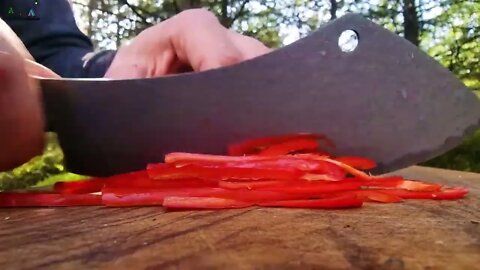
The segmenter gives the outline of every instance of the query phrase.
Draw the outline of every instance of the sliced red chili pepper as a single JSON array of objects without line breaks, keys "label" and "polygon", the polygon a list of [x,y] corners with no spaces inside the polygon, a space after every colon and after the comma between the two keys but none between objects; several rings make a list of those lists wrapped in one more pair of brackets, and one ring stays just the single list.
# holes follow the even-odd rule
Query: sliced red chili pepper
[{"label": "sliced red chili pepper", "polygon": [[223,190],[218,188],[173,188],[167,189],[139,188],[122,188],[119,187],[115,188],[105,188],[102,192],[102,201],[105,206],[141,206],[162,205],[165,197],[172,196],[183,196],[190,197],[195,196],[210,197],[223,192]]},{"label": "sliced red chili pepper", "polygon": [[67,182],[56,182],[54,185],[54,190],[59,193],[66,194],[80,194],[100,192],[104,185],[106,179],[100,178],[93,178],[91,179],[83,180]]},{"label": "sliced red chili pepper", "polygon": [[93,194],[65,194],[43,193],[35,193],[0,193],[0,207],[53,207],[76,206],[90,206],[101,205],[101,196]]},{"label": "sliced red chili pepper", "polygon": [[366,180],[370,180],[372,177],[365,173],[361,171],[356,169],[349,165],[332,159],[323,157],[319,157],[319,159],[321,159],[336,165],[340,167],[346,171],[347,172],[361,179]]},{"label": "sliced red chili pepper", "polygon": [[222,188],[229,189],[251,189],[262,188],[271,187],[284,186],[289,184],[291,182],[285,181],[271,180],[249,181],[225,181],[223,180],[218,182],[218,186]]},{"label": "sliced red chili pepper", "polygon": [[275,157],[247,156],[228,156],[220,155],[200,154],[180,152],[172,152],[174,153],[169,153],[165,155],[165,163],[170,164],[184,164],[182,165],[196,164],[196,162],[220,163],[221,164],[229,162],[257,161],[264,160],[274,160],[279,159]]},{"label": "sliced red chili pepper", "polygon": [[167,179],[160,181],[151,179],[146,171],[136,173],[119,175],[107,178],[105,182],[105,186],[111,188],[125,188],[129,187],[134,188],[183,188],[206,187],[216,187],[217,185],[215,182],[202,180],[197,178],[171,179]]},{"label": "sliced red chili pepper", "polygon": [[262,203],[257,204],[260,206],[277,207],[305,208],[312,208],[331,209],[354,208],[363,206],[363,201],[355,196],[337,196],[339,197],[327,198],[323,199],[301,200],[278,201]]},{"label": "sliced red chili pepper", "polygon": [[252,168],[242,168],[222,167],[218,168],[204,167],[192,165],[188,165],[181,167],[176,167],[165,164],[152,164],[148,166],[148,173],[151,178],[159,180],[164,179],[198,178],[201,179],[215,181],[232,179],[239,180],[256,180],[263,179],[286,180],[291,180],[300,178],[303,173],[297,170],[287,169],[274,169]]},{"label": "sliced red chili pepper", "polygon": [[402,184],[404,180],[404,178],[400,176],[388,176],[384,177],[373,177],[370,179],[366,181],[360,178],[354,178],[364,182],[363,186],[368,187],[396,187]]},{"label": "sliced red chili pepper", "polygon": [[437,191],[441,190],[442,186],[443,185],[437,184],[426,183],[420,181],[406,180],[400,176],[391,176],[387,177],[381,178],[374,177],[370,180],[365,181],[363,187],[388,187],[408,190],[415,191]]},{"label": "sliced red chili pepper", "polygon": [[312,152],[319,151],[319,143],[317,139],[313,138],[301,138],[272,145],[263,150],[258,153],[259,156],[274,156],[285,155],[301,151],[308,151]]},{"label": "sliced red chili pepper", "polygon": [[348,165],[357,169],[366,170],[372,169],[376,167],[377,165],[375,161],[366,158],[351,156],[345,156],[343,157],[339,157],[335,158],[335,160]]},{"label": "sliced red chili pepper", "polygon": [[248,155],[257,153],[266,147],[269,146],[282,143],[287,141],[303,139],[315,139],[323,141],[327,146],[331,147],[335,147],[334,143],[326,137],[322,135],[310,134],[293,134],[295,135],[274,136],[258,138],[230,145],[229,144],[228,150],[228,154],[233,156],[237,156]]},{"label": "sliced red chili pepper", "polygon": [[371,201],[386,203],[392,203],[401,202],[402,198],[397,196],[393,194],[390,194],[379,191],[371,190],[363,190],[354,192],[358,195]]},{"label": "sliced red chili pepper", "polygon": [[442,189],[442,185],[438,184],[424,183],[424,182],[408,180],[404,180],[402,183],[396,186],[397,188],[404,189],[412,191],[439,191]]},{"label": "sliced red chili pepper", "polygon": [[386,189],[381,191],[385,193],[392,194],[405,199],[422,199],[445,200],[453,200],[463,198],[468,193],[467,189],[460,187],[455,187],[453,188],[446,188],[440,191],[411,191],[399,189]]},{"label": "sliced red chili pepper", "polygon": [[308,197],[313,196],[336,192],[340,191],[355,190],[360,188],[362,184],[360,181],[350,181],[346,180],[344,181],[333,182],[327,181],[303,182],[294,183],[296,184],[274,187],[276,186],[262,188],[260,189],[265,190],[272,191],[287,194],[302,194]]},{"label": "sliced red chili pepper", "polygon": [[238,190],[228,190],[220,188],[187,188],[163,189],[141,188],[127,188],[123,189],[119,188],[104,188],[102,196],[103,204],[107,206],[139,206],[162,205],[165,197],[173,196],[184,197],[214,197],[251,202],[256,202],[284,200],[308,198],[308,194],[289,194],[264,190],[252,190],[248,191]]},{"label": "sliced red chili pepper", "polygon": [[172,197],[165,197],[163,206],[169,209],[216,209],[239,208],[244,208],[248,207],[253,206],[253,203],[244,202],[236,200],[230,199],[210,197]]},{"label": "sliced red chili pepper", "polygon": [[341,178],[335,178],[329,175],[325,174],[317,174],[309,173],[302,176],[303,181],[304,180],[311,181],[339,181],[343,179]]},{"label": "sliced red chili pepper", "polygon": [[[222,167],[239,168],[252,168],[275,169],[283,169],[281,170],[292,169],[315,173],[315,176],[309,174],[303,179],[310,180],[342,180],[346,175],[346,171],[339,166],[323,160],[323,157],[316,155],[287,155],[275,157],[248,156],[242,157],[218,156],[197,154],[181,153],[167,154],[166,159],[167,163],[182,167],[188,165],[193,165],[205,167],[224,168]],[[319,173],[323,176],[318,176]]]},{"label": "sliced red chili pepper", "polygon": [[105,186],[121,186],[126,187],[131,186],[135,186],[139,187],[143,186],[147,187],[152,185],[153,180],[149,178],[147,171],[143,170],[142,171],[138,171],[116,175],[105,178]]},{"label": "sliced red chili pepper", "polygon": [[[238,208],[250,207],[254,205],[253,203],[245,202],[237,200],[211,197],[167,197],[164,201],[164,205],[166,208],[185,209],[215,209]],[[276,201],[257,203],[260,206],[277,207],[300,208],[340,209],[361,207],[363,205],[363,201],[355,196],[343,196],[339,197],[323,199],[301,200],[294,200]]]},{"label": "sliced red chili pepper", "polygon": [[[224,163],[224,166],[230,167],[247,168],[252,168],[287,169],[295,169],[308,172],[308,171],[323,170],[326,162],[321,161],[309,160],[303,160],[291,157],[286,156],[282,156],[266,160],[252,161],[234,162],[230,162]],[[328,166],[332,164],[327,163]],[[343,171],[340,169],[341,173]],[[342,174],[345,175],[345,173]]]},{"label": "sliced red chili pepper", "polygon": [[336,194],[343,195],[355,195],[364,200],[369,201],[379,202],[386,203],[394,203],[402,201],[402,198],[394,194],[387,193],[380,190],[354,190],[350,191],[346,191],[338,193]]},{"label": "sliced red chili pepper", "polygon": [[[309,171],[312,173],[307,177],[303,177],[303,179],[307,180],[321,180],[336,181],[344,179],[346,176],[346,172],[340,166],[330,163],[327,161],[318,160],[320,161],[316,161],[317,163],[317,168],[314,168],[316,169]],[[318,175],[324,175],[323,179]],[[316,175],[316,179],[315,179],[314,175]]]},{"label": "sliced red chili pepper", "polygon": [[[196,178],[185,178],[167,179],[160,181],[150,178],[147,171],[141,171],[137,172],[122,174],[110,177],[105,179],[105,187],[115,187],[124,188],[128,187],[137,188],[176,188],[189,187],[191,188],[196,187],[215,187],[216,183],[211,182]],[[164,166],[162,164],[158,166]]]}]

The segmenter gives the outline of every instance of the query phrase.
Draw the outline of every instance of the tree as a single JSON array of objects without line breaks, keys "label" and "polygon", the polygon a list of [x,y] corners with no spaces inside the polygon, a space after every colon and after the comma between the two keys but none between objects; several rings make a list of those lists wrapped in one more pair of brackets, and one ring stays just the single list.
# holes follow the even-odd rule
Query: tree
[{"label": "tree", "polygon": [[403,21],[404,37],[418,47],[419,43],[419,33],[420,27],[418,17],[417,8],[416,4],[414,0],[403,0]]}]

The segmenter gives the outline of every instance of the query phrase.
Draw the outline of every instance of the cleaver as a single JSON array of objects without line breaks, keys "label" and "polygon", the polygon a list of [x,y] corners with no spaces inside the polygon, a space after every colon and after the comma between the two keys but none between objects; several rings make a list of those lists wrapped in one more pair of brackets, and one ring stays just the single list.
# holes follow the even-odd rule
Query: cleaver
[{"label": "cleaver", "polygon": [[104,176],[142,169],[149,163],[162,162],[166,153],[180,151],[217,154],[225,153],[226,145],[256,137],[303,133],[322,134],[332,139],[338,146],[331,152],[335,155],[360,155],[377,161],[379,165],[374,173],[384,173],[422,162],[445,152],[459,144],[465,136],[476,130],[480,124],[480,104],[473,92],[451,73],[432,58],[407,41],[360,15],[348,14],[323,26],[308,36],[265,55],[234,65],[213,70],[154,78],[125,80],[47,79],[41,80],[44,108],[49,127],[57,133],[65,155],[66,168],[75,173],[93,176]]}]

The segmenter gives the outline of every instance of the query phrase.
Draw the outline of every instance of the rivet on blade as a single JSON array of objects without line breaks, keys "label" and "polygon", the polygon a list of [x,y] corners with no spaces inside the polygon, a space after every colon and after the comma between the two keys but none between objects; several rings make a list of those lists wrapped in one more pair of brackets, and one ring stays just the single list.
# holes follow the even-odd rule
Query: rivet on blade
[{"label": "rivet on blade", "polygon": [[352,30],[349,29],[342,32],[339,37],[338,41],[338,45],[341,50],[348,53],[354,51],[358,45],[359,39],[359,37],[356,31]]}]

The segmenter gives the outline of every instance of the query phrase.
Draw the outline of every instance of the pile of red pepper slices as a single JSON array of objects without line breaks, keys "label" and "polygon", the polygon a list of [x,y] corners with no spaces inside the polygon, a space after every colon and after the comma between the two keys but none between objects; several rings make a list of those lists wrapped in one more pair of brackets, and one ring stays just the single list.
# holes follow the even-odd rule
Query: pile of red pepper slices
[{"label": "pile of red pepper slices", "polygon": [[0,193],[0,207],[79,206],[102,205],[113,207],[144,206],[162,206],[168,209],[213,209],[240,208],[253,206],[336,209],[360,207],[366,202],[394,203],[407,199],[422,199],[449,200],[463,198],[468,192],[464,187],[451,187],[430,183],[405,179],[399,176],[376,177],[363,172],[377,166],[374,161],[360,157],[330,157],[320,146],[320,142],[333,146],[330,141],[321,136],[308,134],[299,134],[255,139],[229,146],[228,156],[185,153],[171,153],[166,155],[164,163],[148,165],[146,170],[128,173],[105,178],[95,178],[72,182],[57,182],[54,187],[54,191],[49,193]]}]

